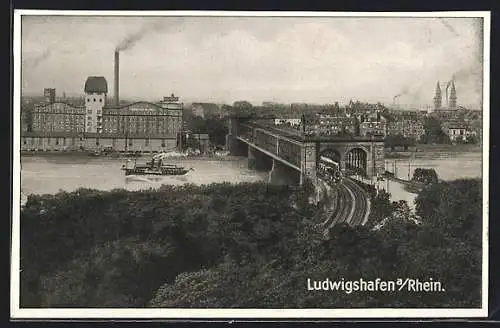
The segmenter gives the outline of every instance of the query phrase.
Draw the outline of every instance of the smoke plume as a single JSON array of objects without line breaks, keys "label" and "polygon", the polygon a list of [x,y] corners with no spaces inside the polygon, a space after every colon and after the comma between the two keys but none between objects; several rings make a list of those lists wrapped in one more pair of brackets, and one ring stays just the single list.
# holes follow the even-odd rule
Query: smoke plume
[{"label": "smoke plume", "polygon": [[[136,45],[137,43],[149,34],[153,32],[161,29],[167,27],[164,21],[157,21],[152,23],[144,25],[137,31],[133,33],[126,36],[118,45],[114,51],[124,51],[129,49]],[[178,24],[177,20],[176,23],[174,24]]]},{"label": "smoke plume", "polygon": [[42,53],[38,55],[33,58],[26,60],[25,63],[31,68],[35,68],[41,63],[47,59],[51,54],[52,52],[51,48],[48,48]]},{"label": "smoke plume", "polygon": [[410,87],[407,86],[403,87],[401,91],[396,95],[393,98],[394,103],[396,99],[401,97],[401,96],[405,95],[409,93],[409,88]]},{"label": "smoke plume", "polygon": [[442,18],[439,18],[440,22],[452,33],[456,36],[460,36],[456,30],[446,21]]}]

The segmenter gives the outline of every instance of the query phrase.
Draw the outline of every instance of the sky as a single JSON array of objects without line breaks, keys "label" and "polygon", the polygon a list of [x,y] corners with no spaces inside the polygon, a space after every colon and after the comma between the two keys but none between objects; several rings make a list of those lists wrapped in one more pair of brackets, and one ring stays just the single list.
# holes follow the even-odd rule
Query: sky
[{"label": "sky", "polygon": [[113,96],[113,62],[115,49],[120,48],[120,98],[155,101],[174,92],[184,102],[198,101],[231,103],[238,100],[247,100],[257,105],[264,101],[322,103],[347,103],[349,99],[392,104],[396,95],[398,104],[431,105],[438,79],[444,87],[454,77],[459,105],[480,108],[482,101],[482,20],[477,18],[317,17],[238,17],[194,16],[175,17],[73,16],[23,16],[21,26],[22,93],[31,95],[42,94],[44,88],[56,88],[57,95],[83,95],[83,88],[86,78],[93,75],[104,76],[108,82],[109,96]]}]

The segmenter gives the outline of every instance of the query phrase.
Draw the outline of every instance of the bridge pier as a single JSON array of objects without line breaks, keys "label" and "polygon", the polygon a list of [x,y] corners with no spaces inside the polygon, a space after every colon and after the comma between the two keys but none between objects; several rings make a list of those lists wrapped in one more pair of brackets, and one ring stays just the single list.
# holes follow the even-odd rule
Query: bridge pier
[{"label": "bridge pier", "polygon": [[256,165],[256,151],[250,147],[248,147],[248,154],[247,158],[248,162],[248,169],[253,170],[255,169]]},{"label": "bridge pier", "polygon": [[248,153],[247,151],[248,161],[248,167],[249,169],[258,171],[262,172],[266,172],[272,170],[273,164],[273,159],[268,156],[255,149],[252,147],[248,147]]},{"label": "bridge pier", "polygon": [[376,173],[373,167],[373,161],[371,157],[372,156],[367,156],[366,163],[366,169],[365,167],[367,177],[368,179],[372,179],[376,174]]},{"label": "bridge pier", "polygon": [[277,160],[273,159],[272,162],[272,167],[269,173],[269,182],[273,184],[282,185],[300,185],[302,180],[302,174],[298,171],[289,167]]},{"label": "bridge pier", "polygon": [[232,156],[245,156],[245,158],[248,154],[248,145],[238,140],[237,140],[235,136],[231,134],[227,134],[229,135],[226,135],[226,147],[229,151]]},{"label": "bridge pier", "polygon": [[316,173],[317,151],[317,147],[316,143],[304,143],[301,149],[301,159],[300,163],[301,163],[300,185],[303,185],[307,179],[311,180],[312,182],[316,184]]}]

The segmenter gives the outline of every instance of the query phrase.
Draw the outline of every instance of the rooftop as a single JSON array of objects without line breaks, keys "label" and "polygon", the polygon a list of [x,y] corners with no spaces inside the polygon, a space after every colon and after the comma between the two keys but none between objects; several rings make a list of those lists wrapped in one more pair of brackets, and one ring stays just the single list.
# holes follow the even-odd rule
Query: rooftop
[{"label": "rooftop", "polygon": [[106,79],[102,76],[92,76],[88,77],[85,83],[84,90],[85,93],[106,93],[108,92],[108,88]]}]

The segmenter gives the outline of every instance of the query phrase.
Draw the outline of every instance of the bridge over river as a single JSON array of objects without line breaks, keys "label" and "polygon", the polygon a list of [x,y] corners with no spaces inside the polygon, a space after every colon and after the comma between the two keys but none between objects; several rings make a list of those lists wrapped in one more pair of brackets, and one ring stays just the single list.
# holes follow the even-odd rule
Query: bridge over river
[{"label": "bridge over river", "polygon": [[[355,172],[369,179],[382,175],[384,171],[384,139],[380,137],[370,137],[346,135],[342,136],[306,135],[296,128],[275,126],[273,120],[265,119],[250,120],[232,116],[227,141],[228,148],[233,156],[247,156],[249,168],[261,171],[270,171],[270,181],[283,184],[302,185],[307,178],[319,189],[324,182],[316,176],[316,167],[320,156],[326,156],[338,162],[342,171],[349,175],[347,172]],[[346,222],[353,225],[365,224],[370,208],[368,197],[363,189],[350,178],[346,178],[342,183],[335,187],[335,192],[331,214],[326,226],[341,222]]]}]

